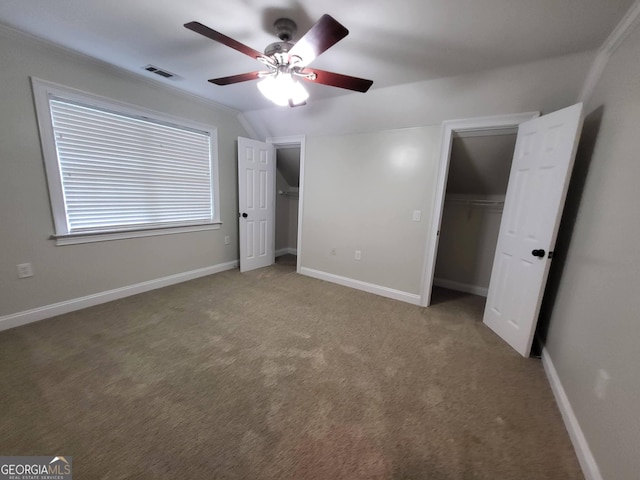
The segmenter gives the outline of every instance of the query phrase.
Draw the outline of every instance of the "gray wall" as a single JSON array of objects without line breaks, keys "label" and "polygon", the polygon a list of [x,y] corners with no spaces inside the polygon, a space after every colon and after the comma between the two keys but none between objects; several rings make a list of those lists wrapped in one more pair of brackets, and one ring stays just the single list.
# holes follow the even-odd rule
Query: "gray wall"
[{"label": "gray wall", "polygon": [[[561,255],[551,272],[551,299],[545,297],[546,311],[551,311],[546,347],[604,478],[608,480],[629,480],[638,478],[640,470],[640,345],[640,222],[637,215],[640,202],[640,134],[640,27],[636,27],[610,59],[586,109],[587,116],[556,249]],[[600,368],[609,373],[610,381],[602,399],[597,396],[595,388]]]},{"label": "gray wall", "polygon": [[288,235],[288,248],[297,249],[298,233],[298,224],[299,202],[299,198],[289,198],[289,210]]},{"label": "gray wall", "polygon": [[287,183],[280,171],[276,169],[276,192],[278,193],[276,196],[276,210],[275,219],[276,223],[275,228],[275,247],[276,251],[283,249],[288,247],[289,213],[289,201],[277,192],[285,191],[289,188]]},{"label": "gray wall", "polygon": [[516,133],[507,134],[472,136],[453,138],[451,149],[449,171],[446,189],[447,194],[457,194],[481,196],[486,195],[505,195],[507,188],[516,139]]},{"label": "gray wall", "polygon": [[[449,288],[486,296],[489,285],[502,214],[501,208],[460,204],[446,199],[443,212],[434,278],[434,284]],[[500,200],[504,202],[504,194]]]},{"label": "gray wall", "polygon": [[[307,138],[306,145],[303,214],[302,267],[361,281],[413,294],[419,294],[424,253],[431,216],[437,162],[434,154],[439,144],[440,126],[435,126],[356,135],[317,137]],[[416,209],[422,211],[422,222],[412,222],[412,212]],[[355,250],[362,251],[362,259],[358,262],[354,257]],[[336,248],[336,255],[331,254],[331,248]]]},{"label": "gray wall", "polygon": [[[285,196],[278,193],[276,196],[276,207],[275,246],[276,252],[283,249],[297,249],[298,217],[298,199],[290,196]],[[276,192],[298,191],[298,187],[291,186],[286,180],[278,168],[276,171]]]},{"label": "gray wall", "polygon": [[[22,311],[171,275],[237,260],[237,208],[236,137],[248,135],[238,121],[235,112],[135,77],[83,56],[61,49],[1,27],[0,32],[0,94],[1,98],[0,125],[0,316]],[[30,81],[30,75],[96,94],[177,116],[214,125],[218,128],[221,216],[223,224],[220,230],[64,246],[56,246],[48,237],[54,232]],[[33,278],[17,279],[16,264],[32,262],[35,274]],[[224,245],[224,235],[231,236],[231,245]]]}]

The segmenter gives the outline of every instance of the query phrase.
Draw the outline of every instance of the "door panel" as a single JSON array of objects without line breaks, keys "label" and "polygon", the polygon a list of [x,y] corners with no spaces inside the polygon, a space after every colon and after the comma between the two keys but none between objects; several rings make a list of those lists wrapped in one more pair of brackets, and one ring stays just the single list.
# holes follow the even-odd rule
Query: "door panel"
[{"label": "door panel", "polygon": [[273,264],[275,259],[274,242],[275,214],[275,158],[273,145],[240,137],[238,137],[238,195],[239,203],[240,271],[243,272]]},{"label": "door panel", "polygon": [[[548,255],[548,251],[553,251],[582,123],[582,103],[523,123],[519,128],[507,192],[484,316],[484,323],[493,330],[523,356],[529,355],[551,260]],[[545,255],[541,258],[533,255],[532,250],[544,249]]]}]

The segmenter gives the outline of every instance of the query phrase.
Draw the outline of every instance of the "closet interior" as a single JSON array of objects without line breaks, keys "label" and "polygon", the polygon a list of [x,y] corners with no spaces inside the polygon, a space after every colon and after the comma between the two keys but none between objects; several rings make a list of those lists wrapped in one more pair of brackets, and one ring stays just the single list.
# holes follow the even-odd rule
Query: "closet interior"
[{"label": "closet interior", "polygon": [[455,134],[452,143],[448,175],[433,285],[486,297],[493,263],[516,138],[516,129]]},{"label": "closet interior", "polygon": [[276,215],[275,238],[275,253],[276,257],[284,255],[297,255],[298,225],[299,191],[300,161],[300,146],[277,146],[276,151]]}]

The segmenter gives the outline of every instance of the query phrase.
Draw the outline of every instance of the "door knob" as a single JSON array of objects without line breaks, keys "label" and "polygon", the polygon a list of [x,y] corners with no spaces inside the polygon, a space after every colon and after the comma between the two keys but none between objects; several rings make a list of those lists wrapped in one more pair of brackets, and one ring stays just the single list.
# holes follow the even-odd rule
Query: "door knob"
[{"label": "door knob", "polygon": [[242,213],[242,217],[245,218],[249,217],[247,216],[249,215],[245,212],[246,213]]},{"label": "door knob", "polygon": [[537,257],[542,258],[545,256],[545,250],[541,249],[535,249],[531,251],[532,255]]}]

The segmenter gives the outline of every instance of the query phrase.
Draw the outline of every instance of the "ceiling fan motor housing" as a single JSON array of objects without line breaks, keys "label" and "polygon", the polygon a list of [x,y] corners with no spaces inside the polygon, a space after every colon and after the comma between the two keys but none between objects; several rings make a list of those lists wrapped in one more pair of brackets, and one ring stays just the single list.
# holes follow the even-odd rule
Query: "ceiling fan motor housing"
[{"label": "ceiling fan motor housing", "polygon": [[265,49],[264,54],[275,59],[278,65],[287,64],[288,62],[288,52],[293,48],[294,44],[290,42],[297,30],[297,27],[294,21],[286,18],[280,18],[274,22],[274,27],[276,34],[280,39],[281,41],[270,44]]},{"label": "ceiling fan motor housing", "polygon": [[272,56],[280,54],[285,55],[289,52],[294,45],[288,42],[276,42],[269,45],[265,48],[264,54],[267,56]]},{"label": "ceiling fan motor housing", "polygon": [[283,42],[288,42],[292,40],[294,35],[297,31],[297,27],[296,23],[292,20],[287,18],[279,18],[274,23],[274,27],[277,37]]}]

